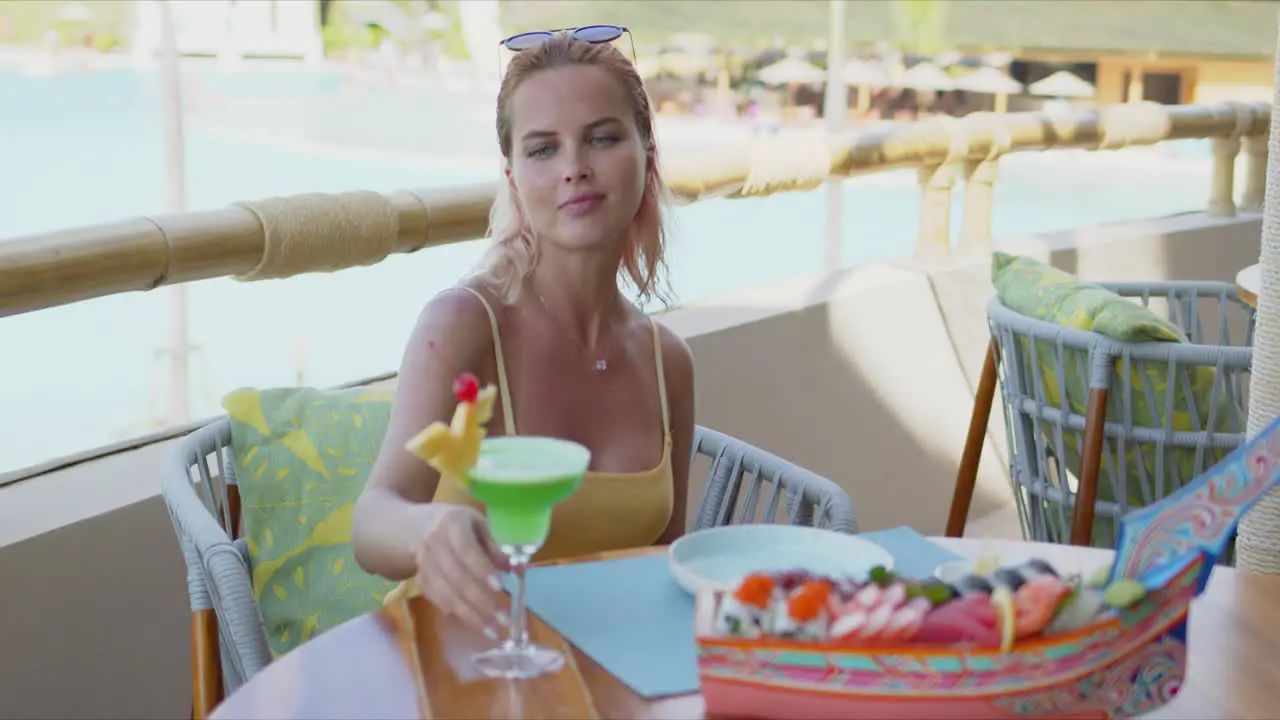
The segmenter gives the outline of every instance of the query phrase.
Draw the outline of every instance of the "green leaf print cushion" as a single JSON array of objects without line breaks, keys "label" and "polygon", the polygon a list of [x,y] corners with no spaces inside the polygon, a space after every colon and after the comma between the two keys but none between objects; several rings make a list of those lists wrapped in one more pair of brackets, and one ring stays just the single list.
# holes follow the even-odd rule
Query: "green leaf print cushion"
[{"label": "green leaf print cushion", "polygon": [[235,470],[242,503],[243,534],[250,553],[253,585],[273,655],[278,656],[336,625],[377,608],[395,583],[363,571],[354,561],[350,540],[352,510],[377,456],[390,417],[392,390],[388,388],[323,391],[307,387],[263,390],[240,389],[226,396],[222,402],[230,417]]},{"label": "green leaf print cushion", "polygon": [[1122,342],[1142,342],[1157,341],[1186,342],[1187,338],[1178,326],[1148,309],[1098,285],[1082,281],[1070,274],[1034,259],[997,252],[993,254],[992,280],[1001,302],[1010,309],[1020,314],[1067,327],[1095,332]]},{"label": "green leaf print cushion", "polygon": [[[993,254],[992,280],[1001,303],[1019,314],[1063,326],[1093,332],[1124,342],[1189,342],[1179,327],[1154,312],[1096,284],[1089,283],[1039,261],[998,252]],[[1173,430],[1204,430],[1208,424],[1216,372],[1212,367],[1179,364],[1176,369],[1172,407],[1168,406],[1169,363],[1133,363],[1130,367],[1132,422],[1137,427],[1163,428],[1169,412]],[[1153,443],[1128,443],[1124,472],[1128,507],[1134,508],[1148,504],[1154,497],[1158,467],[1162,471],[1164,494],[1168,494],[1228,454],[1228,450],[1207,450],[1197,466],[1195,448],[1166,449],[1163,463],[1156,463],[1161,452]],[[1072,412],[1084,415],[1087,409],[1089,364],[1086,350],[1067,349],[1062,358],[1067,377],[1060,383],[1052,342],[1036,343],[1036,363],[1042,379],[1041,391],[1046,404],[1061,406],[1060,387],[1065,386],[1067,404]],[[1108,471],[1119,457],[1115,440],[1107,440],[1098,489],[1099,500],[1115,501],[1117,495]],[[1122,362],[1116,362],[1108,400],[1107,422],[1122,422]],[[1080,453],[1078,433],[1064,432],[1065,467],[1078,478]],[[1096,516],[1092,541],[1095,546],[1112,547],[1114,528],[1110,518]],[[1223,393],[1219,391],[1214,430],[1228,433],[1233,413],[1223,405]],[[1045,446],[1055,447],[1050,424],[1041,424]],[[1030,353],[1030,343],[1024,339],[1023,352]],[[1195,415],[1193,419],[1188,396],[1194,401]]]}]

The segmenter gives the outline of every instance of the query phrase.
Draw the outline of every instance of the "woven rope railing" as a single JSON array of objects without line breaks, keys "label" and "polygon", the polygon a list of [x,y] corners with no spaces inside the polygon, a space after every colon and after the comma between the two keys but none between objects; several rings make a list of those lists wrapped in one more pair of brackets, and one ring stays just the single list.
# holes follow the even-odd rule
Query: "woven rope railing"
[{"label": "woven rope railing", "polygon": [[[435,189],[374,193],[313,194],[246,202],[215,210],[137,218],[0,241],[0,317],[121,293],[216,277],[271,278],[378,263],[388,255],[484,237],[496,183]],[[1098,109],[939,118],[832,136],[804,133],[757,137],[707,153],[664,159],[669,189],[676,202],[685,203],[716,197],[740,198],[811,189],[827,180],[904,167],[919,167],[922,196],[917,253],[932,257],[949,250],[950,189],[958,179],[989,186],[1002,153],[1053,148],[1112,149],[1176,139],[1214,138],[1215,172],[1208,208],[1215,214],[1234,214],[1234,162],[1243,144],[1250,161],[1241,206],[1259,210],[1265,183],[1266,143],[1271,109],[1261,102],[1179,107],[1140,103]],[[985,251],[988,238],[991,192],[979,192],[965,204],[966,251]]]},{"label": "woven rope railing", "polygon": [[[1280,116],[1273,116],[1270,140],[1273,146],[1265,179],[1267,202],[1262,225],[1260,261],[1262,280],[1261,290],[1258,294],[1258,309],[1255,340],[1255,360],[1252,372],[1251,394],[1247,429],[1250,437],[1262,430],[1280,414],[1280,331],[1280,200],[1280,130]],[[1271,493],[1242,518],[1237,541],[1237,566],[1244,569],[1271,574],[1280,574],[1280,493]],[[1280,49],[1277,49],[1275,75],[1280,83]],[[1280,104],[1280,84],[1276,90],[1275,101]]]}]

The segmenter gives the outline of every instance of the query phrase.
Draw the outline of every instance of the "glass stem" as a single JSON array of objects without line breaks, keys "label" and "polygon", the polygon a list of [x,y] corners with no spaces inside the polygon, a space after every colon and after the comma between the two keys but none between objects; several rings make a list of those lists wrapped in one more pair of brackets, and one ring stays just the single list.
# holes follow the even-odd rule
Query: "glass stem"
[{"label": "glass stem", "polygon": [[527,553],[509,554],[510,569],[516,579],[516,584],[510,610],[508,643],[517,648],[527,647],[529,641],[526,623],[526,572],[531,557]]}]

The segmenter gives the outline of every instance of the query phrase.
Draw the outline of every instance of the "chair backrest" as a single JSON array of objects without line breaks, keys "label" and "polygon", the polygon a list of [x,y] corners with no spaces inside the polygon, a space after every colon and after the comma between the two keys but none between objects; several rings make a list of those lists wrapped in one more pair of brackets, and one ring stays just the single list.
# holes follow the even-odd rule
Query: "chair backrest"
[{"label": "chair backrest", "polygon": [[[239,501],[231,452],[231,433],[229,420],[223,418],[183,438],[170,460],[162,481],[162,493],[186,562],[189,594],[193,616],[212,612],[215,618],[223,688],[226,693],[233,691],[269,663],[271,656],[252,587],[248,551],[244,541],[236,539],[239,523]],[[193,637],[193,644],[202,640]]]},{"label": "chair backrest", "polygon": [[[1000,384],[1010,451],[1010,472],[1024,535],[1034,541],[1068,542],[1079,475],[1089,391],[1105,389],[1107,402],[1092,540],[1096,546],[1115,547],[1121,517],[1131,509],[1151,504],[1186,484],[1235,449],[1244,438],[1254,312],[1238,298],[1230,283],[1176,282],[1102,284],[1109,289],[1151,307],[1166,305],[1168,318],[1186,332],[1190,343],[1158,342],[1124,343],[1093,332],[1074,329],[1020,315],[993,298],[987,309],[990,329],[1000,348]],[[1232,326],[1241,344],[1232,345]]]},{"label": "chair backrest", "polygon": [[[787,522],[849,533],[857,533],[858,527],[852,503],[847,493],[833,482],[749,444],[700,425],[695,431],[694,456],[703,455],[711,460],[708,482],[693,530],[697,530],[734,523],[776,522],[783,511]],[[759,501],[767,492],[768,498],[762,508]]]},{"label": "chair backrest", "polygon": [[[249,556],[244,541],[236,538],[239,522],[239,497],[236,486],[229,420],[223,418],[184,438],[166,468],[162,492],[187,565],[187,579],[193,616],[212,612],[215,618],[224,692],[229,694],[267,665],[272,659],[252,586]],[[849,496],[833,482],[743,442],[709,429],[698,427],[693,452],[712,459],[709,482],[694,530],[737,522],[772,522],[784,507],[788,522],[852,533],[858,528]],[[756,515],[764,486],[771,488],[763,516]],[[205,664],[214,664],[214,658],[204,658]]]}]

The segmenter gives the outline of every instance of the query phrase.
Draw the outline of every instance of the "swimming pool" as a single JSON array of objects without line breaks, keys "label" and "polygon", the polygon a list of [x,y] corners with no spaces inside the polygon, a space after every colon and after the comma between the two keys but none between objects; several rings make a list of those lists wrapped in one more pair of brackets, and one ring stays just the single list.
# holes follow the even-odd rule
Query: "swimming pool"
[{"label": "swimming pool", "polygon": [[[494,170],[490,100],[424,87],[354,84],[332,71],[184,68],[190,104],[187,133],[188,207],[213,208],[238,199],[304,192],[439,186],[491,178]],[[484,243],[475,241],[392,258],[376,267],[251,284],[222,279],[193,283],[189,294],[191,341],[202,348],[193,365],[193,414],[213,414],[223,393],[240,386],[294,383],[298,344],[305,344],[307,384],[329,385],[394,368],[422,302],[475,264]],[[162,140],[156,76],[144,70],[108,69],[35,77],[0,68],[0,238],[164,211]],[[143,431],[154,382],[163,394],[164,366],[154,357],[167,335],[166,293],[119,295],[0,321],[0,473]],[[1208,196],[1209,164],[1204,152],[1168,158],[1092,153],[1025,154],[1005,159],[996,193],[992,232],[999,238],[1200,209]],[[754,200],[715,200],[675,209],[671,215],[671,280],[678,299],[685,301],[820,270],[823,254],[826,193],[795,193]],[[917,198],[915,171],[897,171],[843,182],[843,250],[846,264],[908,257],[915,243]],[[958,229],[961,192],[957,192],[953,227]]]}]

